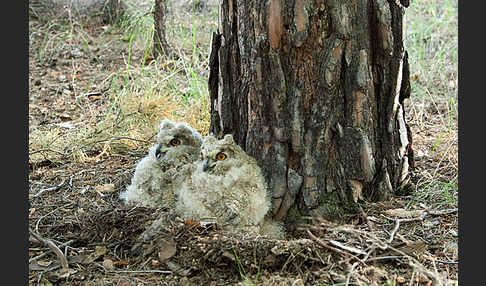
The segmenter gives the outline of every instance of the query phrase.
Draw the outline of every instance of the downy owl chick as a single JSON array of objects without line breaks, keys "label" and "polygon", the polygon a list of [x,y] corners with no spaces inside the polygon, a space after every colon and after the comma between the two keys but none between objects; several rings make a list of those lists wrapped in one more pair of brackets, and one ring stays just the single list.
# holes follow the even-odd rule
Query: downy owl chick
[{"label": "downy owl chick", "polygon": [[180,185],[190,173],[189,167],[191,163],[199,158],[202,137],[199,133],[185,123],[175,123],[165,118],[161,123],[159,132],[156,139],[157,143],[149,149],[149,154],[140,161],[137,165],[131,183],[127,188],[120,196],[126,203],[158,208],[174,208],[175,202]]},{"label": "downy owl chick", "polygon": [[232,135],[226,135],[221,141],[212,136],[206,137],[201,147],[201,160],[193,164],[193,173],[182,185],[179,199],[176,205],[176,211],[185,218],[199,220],[212,217],[216,218],[216,222],[227,229],[245,229],[260,232],[264,224],[264,229],[271,230],[270,235],[274,237],[282,237],[281,226],[277,223],[265,217],[271,206],[271,198],[267,193],[266,182],[255,159],[246,154],[243,149],[234,142]]}]

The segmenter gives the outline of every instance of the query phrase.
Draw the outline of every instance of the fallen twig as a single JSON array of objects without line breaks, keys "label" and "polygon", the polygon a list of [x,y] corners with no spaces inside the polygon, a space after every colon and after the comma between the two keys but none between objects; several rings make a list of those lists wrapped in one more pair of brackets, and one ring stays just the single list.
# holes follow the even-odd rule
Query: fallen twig
[{"label": "fallen twig", "polygon": [[400,219],[397,219],[395,222],[395,226],[391,233],[390,232],[390,237],[388,241],[388,245],[389,244],[394,240],[394,237],[399,228],[400,224]]},{"label": "fallen twig", "polygon": [[394,259],[403,258],[407,256],[383,256],[375,257],[367,259],[366,258],[366,262],[376,261],[379,260]]},{"label": "fallen twig", "polygon": [[400,226],[401,221],[402,222],[405,222],[422,221],[428,213],[429,212],[424,211],[419,217],[411,218],[391,218],[386,216],[382,214],[383,217],[389,220],[395,221],[395,225],[394,228],[390,234],[390,237],[388,241],[386,242],[389,244],[392,242]]},{"label": "fallen twig", "polygon": [[352,247],[344,245],[338,242],[333,240],[329,240],[329,243],[333,245],[348,251],[354,253],[359,254],[366,255],[366,252],[363,251],[359,249]]},{"label": "fallen twig", "polygon": [[67,180],[68,179],[64,179],[61,183],[56,186],[44,189],[43,189],[34,195],[30,196],[29,195],[29,200],[33,199],[34,198],[38,197],[44,193],[47,192],[51,191],[55,191],[59,189],[64,185]]},{"label": "fallen twig", "polygon": [[435,260],[436,262],[446,264],[457,264],[460,262],[454,261],[449,261]]},{"label": "fallen twig", "polygon": [[38,228],[41,220],[57,211],[57,210],[61,208],[65,208],[66,207],[75,204],[72,202],[61,206],[46,214],[39,218],[37,222],[36,221],[35,230],[38,231]]},{"label": "fallen twig", "polygon": [[322,246],[338,253],[348,256],[350,256],[354,258],[364,265],[366,265],[366,263],[362,260],[356,256],[352,254],[346,252],[339,249],[337,249],[327,244],[318,238],[308,230],[306,230],[309,236],[315,241]]},{"label": "fallen twig", "polygon": [[172,271],[162,270],[108,270],[102,265],[98,263],[96,263],[96,265],[102,268],[105,272],[110,273],[154,273],[169,274],[173,274],[173,272]]},{"label": "fallen twig", "polygon": [[353,263],[353,264],[347,276],[345,285],[348,286],[350,282],[351,277],[355,269],[358,264],[358,262],[357,262]]},{"label": "fallen twig", "polygon": [[92,143],[91,144],[101,143],[104,142],[108,141],[123,140],[130,140],[145,143],[153,143],[153,141],[149,141],[140,139],[133,138],[121,136],[122,137],[115,137],[99,140]]},{"label": "fallen twig", "polygon": [[36,150],[29,153],[29,157],[30,156],[37,153],[44,152],[53,152],[59,154],[63,156],[66,156],[66,154],[57,150],[51,149],[39,149],[41,150]]},{"label": "fallen twig", "polygon": [[58,264],[57,264],[53,266],[41,271],[40,272],[38,276],[37,283],[36,285],[39,286],[40,284],[41,279],[43,274],[46,272],[49,272],[57,269],[61,266]]}]

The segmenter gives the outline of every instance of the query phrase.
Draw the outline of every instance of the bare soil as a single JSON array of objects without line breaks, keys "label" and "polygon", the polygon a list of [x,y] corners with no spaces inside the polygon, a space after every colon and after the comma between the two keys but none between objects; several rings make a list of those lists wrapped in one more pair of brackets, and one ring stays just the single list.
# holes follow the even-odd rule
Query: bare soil
[{"label": "bare soil", "polygon": [[[144,154],[144,150],[101,156],[103,150],[87,150],[92,159],[81,162],[54,162],[47,159],[38,159],[29,161],[29,226],[31,234],[29,240],[29,285],[235,285],[255,282],[260,285],[378,285],[452,285],[458,278],[457,224],[458,218],[457,205],[442,203],[439,209],[415,203],[410,207],[409,197],[397,197],[387,202],[363,205],[363,212],[331,222],[320,218],[309,218],[305,223],[289,231],[287,240],[274,240],[243,233],[228,233],[214,226],[203,228],[169,214],[160,235],[142,243],[142,251],[137,253],[131,250],[144,232],[157,218],[168,214],[166,210],[126,207],[119,200],[118,195],[130,181],[136,163]],[[87,44],[82,48],[67,41],[56,50],[46,50],[41,63],[38,52],[43,44],[44,35],[32,33],[29,57],[29,128],[87,121],[86,108],[103,118],[104,107],[103,92],[110,88],[110,82],[105,79],[125,64],[126,46],[115,44],[103,46],[100,42],[108,43],[121,36],[106,32],[106,26],[83,27]],[[418,124],[413,114],[408,117],[414,138],[414,148],[417,160],[413,176],[415,184],[434,171],[443,180],[454,180],[457,171],[448,156],[443,156],[447,150],[430,152],[435,144],[436,124],[432,118],[445,116],[432,107],[427,119]],[[46,243],[49,239],[61,250],[62,255],[56,255]],[[67,258],[69,270],[61,268],[61,256]],[[30,19],[31,28],[45,25],[34,19]],[[415,212],[397,212],[389,211],[406,208]],[[397,227],[396,219],[404,218]],[[31,154],[42,150],[31,150]]]}]

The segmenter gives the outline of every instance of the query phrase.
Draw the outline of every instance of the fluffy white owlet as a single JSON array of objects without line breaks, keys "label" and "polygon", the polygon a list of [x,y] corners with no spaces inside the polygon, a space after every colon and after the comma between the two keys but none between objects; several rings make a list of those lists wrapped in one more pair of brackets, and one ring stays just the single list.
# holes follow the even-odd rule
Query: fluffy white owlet
[{"label": "fluffy white owlet", "polygon": [[194,163],[192,175],[186,179],[181,188],[176,206],[177,213],[187,219],[193,219],[200,220],[206,218],[216,218],[217,223],[227,229],[243,229],[256,231],[265,234],[275,237],[281,237],[283,233],[280,225],[270,219],[264,219],[271,206],[271,198],[267,193],[266,182],[255,159],[246,154],[241,147],[234,142],[232,135],[226,135],[221,141],[212,136],[206,137],[201,147],[201,160]]},{"label": "fluffy white owlet", "polygon": [[161,123],[159,132],[156,139],[157,143],[149,149],[149,154],[140,161],[137,165],[131,183],[127,188],[120,196],[126,203],[157,208],[174,208],[175,202],[180,185],[188,175],[190,177],[190,168],[191,163],[199,158],[201,143],[202,145],[202,138],[200,134],[192,128],[184,123],[174,123],[165,118]]}]

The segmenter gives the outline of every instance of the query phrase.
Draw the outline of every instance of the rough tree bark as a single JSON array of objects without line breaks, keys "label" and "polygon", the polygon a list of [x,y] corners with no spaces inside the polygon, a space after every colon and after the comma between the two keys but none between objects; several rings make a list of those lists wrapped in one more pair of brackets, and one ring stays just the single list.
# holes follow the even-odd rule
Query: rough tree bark
[{"label": "rough tree bark", "polygon": [[219,10],[219,27],[213,38],[210,60],[209,88],[211,105],[211,123],[210,132],[220,137],[228,133],[234,134],[235,141],[257,160],[266,177],[273,200],[273,214],[277,220],[285,219],[288,213],[308,215],[317,212],[326,216],[334,216],[357,209],[361,200],[381,200],[389,198],[393,191],[405,185],[409,179],[409,170],[413,162],[411,133],[404,116],[403,102],[410,94],[408,60],[403,41],[405,24],[405,1],[381,0],[221,0]]},{"label": "rough tree bark", "polygon": [[166,29],[167,7],[167,0],[155,0],[154,7],[154,25],[153,52],[153,57],[156,58],[160,54],[168,56],[171,55],[172,51],[166,39]]}]

